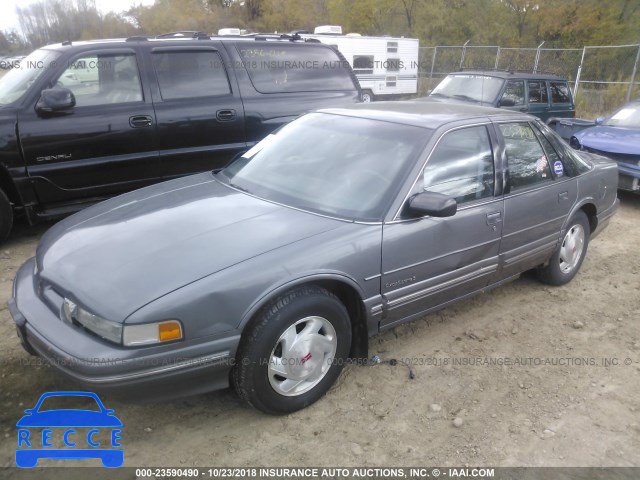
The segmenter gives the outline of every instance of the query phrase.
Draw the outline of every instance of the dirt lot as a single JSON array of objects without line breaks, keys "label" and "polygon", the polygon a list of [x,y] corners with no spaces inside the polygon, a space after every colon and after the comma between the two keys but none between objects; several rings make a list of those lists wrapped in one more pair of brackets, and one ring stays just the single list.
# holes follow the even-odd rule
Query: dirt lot
[{"label": "dirt lot", "polygon": [[[384,358],[413,359],[416,378],[411,381],[403,365],[349,366],[327,396],[306,410],[284,417],[269,417],[240,405],[231,390],[155,405],[130,404],[102,396],[103,402],[122,419],[126,466],[390,466],[428,465],[551,466],[640,466],[640,253],[640,198],[623,194],[621,208],[606,231],[592,243],[580,274],[567,286],[555,289],[539,284],[529,274],[508,285],[372,339],[371,352]],[[31,408],[44,391],[74,388],[49,368],[22,364],[30,357],[21,349],[5,302],[10,296],[12,278],[18,266],[35,252],[37,241],[47,226],[32,229],[20,226],[0,249],[0,466],[11,467],[18,437],[15,425],[25,408]],[[454,427],[454,418],[462,419],[462,426]],[[62,465],[50,459],[42,465]]]}]

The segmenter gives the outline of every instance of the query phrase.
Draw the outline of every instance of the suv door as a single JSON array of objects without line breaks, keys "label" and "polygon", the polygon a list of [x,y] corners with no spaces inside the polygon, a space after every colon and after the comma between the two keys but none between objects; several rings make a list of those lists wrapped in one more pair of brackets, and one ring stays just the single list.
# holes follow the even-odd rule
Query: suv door
[{"label": "suv door", "polygon": [[553,80],[548,82],[550,91],[551,103],[550,116],[555,117],[575,117],[575,108],[571,91],[567,82],[559,80]]},{"label": "suv door", "polygon": [[528,110],[526,102],[525,84],[523,80],[508,80],[506,83],[502,94],[499,99],[497,106],[503,108],[510,110],[524,112]]},{"label": "suv door", "polygon": [[458,203],[458,212],[452,217],[444,218],[426,217],[415,219],[401,219],[383,225],[381,291],[387,302],[387,315],[383,324],[388,327],[399,321],[416,316],[454,299],[464,296],[484,287],[497,270],[503,211],[502,199],[494,196],[496,181],[492,143],[490,139],[492,125],[479,125],[455,129],[444,134],[431,153],[412,193],[423,191],[434,191],[455,197]]},{"label": "suv door", "polygon": [[538,117],[545,121],[551,116],[550,110],[549,97],[547,87],[547,82],[543,80],[527,80],[528,100],[528,113]]},{"label": "suv door", "polygon": [[212,46],[165,46],[152,48],[148,53],[157,81],[153,90],[154,105],[158,126],[159,149],[166,178],[175,177],[223,167],[238,153],[246,149],[243,106],[234,77],[230,77],[225,59],[226,53]]},{"label": "suv door", "polygon": [[505,215],[500,253],[502,269],[500,276],[508,277],[537,266],[547,260],[555,249],[561,236],[562,227],[577,198],[577,180],[567,175],[568,171],[561,158],[550,143],[535,126],[526,121],[497,123],[497,129],[504,146],[508,169],[504,200]]},{"label": "suv door", "polygon": [[75,95],[76,106],[67,111],[56,113],[38,113],[35,100],[19,113],[18,126],[28,174],[34,181],[34,186],[40,202],[48,205],[82,199],[99,199],[130,190],[158,181],[161,177],[155,131],[155,118],[153,107],[136,51],[132,48],[86,51],[69,58],[54,74],[49,85],[67,88]]}]

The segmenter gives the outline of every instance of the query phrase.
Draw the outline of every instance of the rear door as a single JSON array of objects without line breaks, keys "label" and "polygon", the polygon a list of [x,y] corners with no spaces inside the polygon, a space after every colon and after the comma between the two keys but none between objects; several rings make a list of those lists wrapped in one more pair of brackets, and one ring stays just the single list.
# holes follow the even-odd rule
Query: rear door
[{"label": "rear door", "polygon": [[526,121],[497,123],[497,131],[504,145],[508,172],[504,198],[505,209],[503,231],[500,253],[502,269],[500,276],[507,277],[537,266],[549,258],[557,246],[561,233],[562,226],[577,198],[577,180],[568,176],[562,161],[551,145],[535,126]]},{"label": "rear door", "polygon": [[76,100],[76,106],[64,113],[44,114],[36,112],[35,101],[19,113],[19,131],[29,176],[33,178],[34,186],[41,202],[48,205],[90,198],[102,198],[158,181],[161,177],[155,131],[156,120],[140,56],[135,48],[118,48],[82,52],[59,63],[58,70],[53,76],[49,86],[57,85],[71,90]]},{"label": "rear door", "polygon": [[158,127],[158,142],[165,179],[224,167],[237,153],[246,149],[244,110],[236,82],[229,68],[225,51],[207,41],[207,45],[162,46],[152,47],[147,53],[149,62],[156,77],[153,93],[154,104]]},{"label": "rear door", "polygon": [[567,82],[559,80],[553,80],[548,82],[550,93],[551,104],[550,111],[550,116],[555,117],[575,117],[575,108],[571,91]]},{"label": "rear door", "polygon": [[547,87],[547,82],[543,80],[527,80],[528,100],[528,113],[538,117],[545,121],[551,116],[548,90]]},{"label": "rear door", "polygon": [[425,217],[417,219],[398,220],[385,224],[383,228],[382,273],[382,293],[386,300],[387,311],[383,327],[414,317],[445,303],[472,293],[486,286],[498,268],[498,257],[503,215],[503,202],[501,196],[495,196],[497,179],[495,175],[493,131],[491,125],[478,125],[456,129],[444,134],[433,150],[412,192],[433,191],[456,197],[459,209],[454,216],[445,218]]}]

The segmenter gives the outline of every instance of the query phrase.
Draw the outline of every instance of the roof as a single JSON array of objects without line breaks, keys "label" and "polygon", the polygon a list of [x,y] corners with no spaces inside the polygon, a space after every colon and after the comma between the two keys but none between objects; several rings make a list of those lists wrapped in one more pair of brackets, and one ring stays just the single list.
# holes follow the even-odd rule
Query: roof
[{"label": "roof", "polygon": [[533,78],[547,80],[561,80],[566,81],[566,78],[554,74],[514,71],[490,70],[463,70],[461,71],[452,72],[448,75],[478,75],[491,76],[506,79],[529,79]]},{"label": "roof", "polygon": [[426,100],[419,100],[366,103],[355,104],[340,108],[320,109],[319,112],[341,115],[355,116],[363,118],[386,121],[434,129],[446,124],[462,120],[477,119],[485,119],[493,117],[518,116],[524,116],[524,114],[503,109],[466,104],[458,104]]}]

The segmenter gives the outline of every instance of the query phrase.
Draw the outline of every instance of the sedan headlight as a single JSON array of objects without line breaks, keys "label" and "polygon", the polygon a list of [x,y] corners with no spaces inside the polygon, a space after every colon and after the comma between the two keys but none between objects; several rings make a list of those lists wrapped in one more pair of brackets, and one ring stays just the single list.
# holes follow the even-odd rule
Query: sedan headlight
[{"label": "sedan headlight", "polygon": [[64,320],[70,323],[76,322],[95,334],[110,341],[127,346],[140,346],[183,339],[183,333],[181,325],[177,320],[170,320],[138,325],[125,325],[105,319],[85,310],[70,300],[65,298],[62,308],[62,315]]}]

